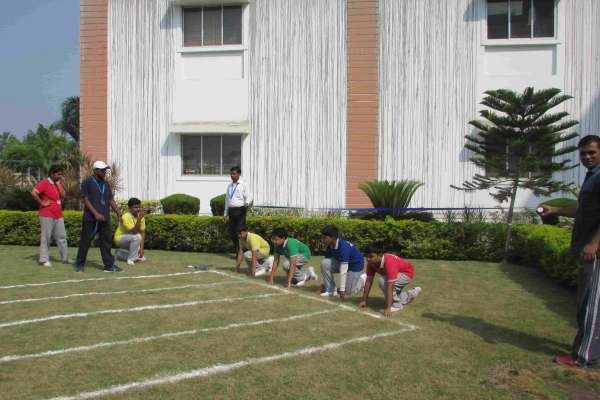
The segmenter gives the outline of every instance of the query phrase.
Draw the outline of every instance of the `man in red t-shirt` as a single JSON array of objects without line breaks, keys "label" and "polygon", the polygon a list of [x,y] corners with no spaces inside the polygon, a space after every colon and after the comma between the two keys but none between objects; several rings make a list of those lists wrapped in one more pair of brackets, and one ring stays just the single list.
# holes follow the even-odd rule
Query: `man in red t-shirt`
[{"label": "man in red t-shirt", "polygon": [[59,165],[52,165],[49,171],[49,177],[39,182],[33,189],[31,194],[39,205],[39,213],[41,233],[40,238],[40,248],[39,263],[45,267],[50,267],[51,265],[49,258],[49,247],[53,238],[57,243],[62,261],[69,264],[66,232],[64,222],[62,206],[65,196],[65,190],[62,183],[63,175],[63,167]]},{"label": "man in red t-shirt", "polygon": [[413,301],[421,291],[420,286],[409,290],[403,291],[414,277],[414,268],[410,262],[395,255],[390,253],[386,253],[372,246],[365,248],[365,254],[367,258],[367,277],[363,293],[362,301],[358,305],[359,309],[367,306],[367,301],[371,288],[375,274],[378,273],[381,275],[379,285],[384,294],[385,304],[384,316],[390,317],[393,312],[401,310],[403,306]]}]

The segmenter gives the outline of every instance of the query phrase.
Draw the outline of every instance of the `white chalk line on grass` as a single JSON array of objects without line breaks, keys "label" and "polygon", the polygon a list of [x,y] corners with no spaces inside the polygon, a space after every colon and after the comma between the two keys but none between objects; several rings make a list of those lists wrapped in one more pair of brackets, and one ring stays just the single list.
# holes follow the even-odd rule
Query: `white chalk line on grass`
[{"label": "white chalk line on grass", "polygon": [[214,270],[210,270],[209,272],[235,279],[252,282],[257,285],[270,288],[284,293],[291,294],[304,298],[336,306],[341,309],[348,311],[355,312],[372,318],[391,322],[397,325],[413,329],[417,329],[417,326],[387,318],[382,315],[365,310],[361,310],[356,307],[353,307],[316,296],[311,296],[281,287],[252,279],[240,277],[226,272]]},{"label": "white chalk line on grass", "polygon": [[109,277],[97,278],[75,279],[60,281],[37,283],[22,284],[9,286],[0,286],[0,289],[9,289],[29,287],[34,287],[54,285],[62,284],[77,283],[95,281],[115,280],[136,279],[147,279],[169,277],[186,275],[206,273],[208,271],[195,271],[191,272],[187,272],[166,274],[144,275],[130,276]]},{"label": "white chalk line on grass", "polygon": [[193,306],[203,304],[223,303],[265,298],[284,295],[285,294],[279,294],[269,293],[267,294],[255,295],[243,297],[223,298],[170,304],[158,305],[151,305],[120,309],[112,309],[89,312],[76,313],[50,316],[32,319],[13,321],[2,323],[0,323],[0,328],[4,328],[57,320],[76,318],[84,318],[92,316],[133,312],[138,312],[150,310],[157,310]]},{"label": "white chalk line on grass", "polygon": [[374,340],[391,336],[414,330],[408,327],[403,329],[366,336],[358,337],[338,342],[334,342],[319,346],[306,347],[293,351],[263,357],[249,358],[234,363],[224,364],[216,364],[212,366],[193,370],[177,374],[163,375],[150,379],[126,384],[113,386],[109,388],[94,391],[82,392],[73,396],[63,396],[53,398],[49,400],[82,400],[122,393],[132,390],[141,389],[164,384],[172,384],[187,380],[225,373],[245,367],[260,364],[264,364],[297,357],[307,356],[324,351],[336,349],[346,345],[369,342]]},{"label": "white chalk line on grass", "polygon": [[310,313],[293,315],[288,317],[236,323],[232,323],[227,325],[214,327],[175,332],[171,332],[159,335],[134,338],[126,340],[110,342],[102,342],[87,346],[82,346],[30,354],[16,355],[12,355],[0,357],[0,363],[5,363],[37,358],[56,356],[69,353],[86,352],[102,348],[143,343],[168,338],[194,335],[218,331],[225,331],[237,328],[241,328],[264,325],[282,322],[287,322],[341,311],[338,309],[330,309]]},{"label": "white chalk line on grass", "polygon": [[209,287],[232,284],[239,284],[239,281],[221,281],[223,282],[218,282],[202,284],[193,284],[180,286],[145,289],[127,290],[119,291],[97,292],[78,293],[61,296],[46,297],[40,298],[17,299],[17,300],[0,301],[0,305],[3,305],[19,303],[36,302],[42,301],[66,299],[71,298],[93,296],[99,296],[123,294],[144,293],[177,290],[192,288],[196,288]]}]

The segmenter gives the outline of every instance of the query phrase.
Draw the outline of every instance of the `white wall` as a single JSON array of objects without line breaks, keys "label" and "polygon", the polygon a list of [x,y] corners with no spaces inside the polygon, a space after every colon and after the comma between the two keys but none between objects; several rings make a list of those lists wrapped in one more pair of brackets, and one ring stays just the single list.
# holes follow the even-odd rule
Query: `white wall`
[{"label": "white wall", "polygon": [[182,125],[200,122],[231,122],[242,123],[247,127],[248,115],[248,80],[246,43],[248,39],[247,20],[248,8],[244,7],[243,27],[245,28],[242,45],[187,48],[183,48],[182,21],[182,7],[174,6],[173,20],[175,40],[175,68],[173,110],[173,124]]},{"label": "white wall", "polygon": [[244,14],[244,46],[234,51],[203,51],[187,52],[182,49],[181,9],[170,0],[109,0],[109,159],[120,163],[125,189],[119,197],[136,196],[145,199],[158,199],[173,193],[187,193],[201,198],[201,212],[209,212],[209,198],[224,192],[229,177],[190,177],[181,175],[180,133],[245,133],[242,148],[242,167],[256,197],[256,203],[311,207],[343,206],[345,198],[345,120],[346,116],[345,31],[345,0],[253,0]]},{"label": "white wall", "polygon": [[[381,0],[381,38],[380,81],[381,93],[380,116],[380,177],[384,179],[415,179],[426,183],[417,193],[413,205],[434,207],[495,206],[496,202],[484,191],[470,195],[450,188],[450,184],[460,185],[464,180],[472,178],[476,170],[468,160],[469,154],[464,149],[464,135],[472,131],[467,122],[477,117],[484,90],[503,88],[521,90],[528,86],[540,88],[556,87],[575,97],[564,106],[572,117],[580,121],[580,133],[586,134],[600,131],[600,2],[593,0],[559,0],[558,5],[558,27],[556,40],[522,42],[518,45],[486,41],[486,0],[457,0],[450,2],[431,0]],[[518,206],[533,206],[542,200],[522,190],[517,199]],[[578,183],[581,171],[576,169],[559,174],[556,178]]]}]

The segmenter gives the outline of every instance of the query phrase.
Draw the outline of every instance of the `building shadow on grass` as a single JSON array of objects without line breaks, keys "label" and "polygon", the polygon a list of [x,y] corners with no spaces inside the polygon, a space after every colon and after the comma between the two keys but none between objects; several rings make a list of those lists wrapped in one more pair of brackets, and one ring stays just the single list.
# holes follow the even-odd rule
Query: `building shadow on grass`
[{"label": "building shadow on grass", "polygon": [[544,301],[547,308],[571,323],[574,327],[576,323],[576,291],[566,287],[549,278],[548,276],[537,268],[504,263],[500,265],[501,270],[507,278],[518,284],[526,291]]},{"label": "building shadow on grass", "polygon": [[529,351],[546,354],[550,356],[570,351],[570,346],[566,343],[562,343],[549,339],[536,336],[505,327],[492,324],[480,318],[466,316],[436,313],[424,313],[422,317],[439,322],[447,323],[454,326],[471,332],[481,337],[486,343],[495,344],[506,343],[520,348],[524,350]]}]

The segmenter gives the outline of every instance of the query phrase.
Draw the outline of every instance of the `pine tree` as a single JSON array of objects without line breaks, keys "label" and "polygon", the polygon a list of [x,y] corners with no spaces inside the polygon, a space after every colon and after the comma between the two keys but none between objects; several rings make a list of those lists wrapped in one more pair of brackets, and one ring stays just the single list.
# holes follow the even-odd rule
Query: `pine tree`
[{"label": "pine tree", "polygon": [[537,196],[548,196],[557,192],[573,192],[573,184],[553,180],[553,173],[577,167],[567,159],[558,162],[558,157],[571,153],[576,150],[576,145],[557,146],[578,136],[575,132],[565,132],[579,123],[566,117],[570,115],[566,112],[549,112],[554,108],[572,98],[559,90],[554,88],[537,91],[530,87],[519,93],[504,89],[486,91],[484,100],[480,103],[488,108],[480,111],[482,119],[468,122],[477,129],[476,133],[465,136],[467,142],[464,147],[475,154],[469,160],[486,172],[484,174],[476,173],[471,181],[465,181],[461,187],[452,186],[453,188],[466,191],[487,190],[494,199],[501,203],[510,201],[507,219],[508,226],[505,244],[505,260],[508,254],[511,236],[515,201],[518,189],[527,189]]}]

